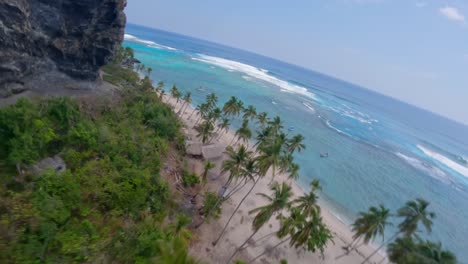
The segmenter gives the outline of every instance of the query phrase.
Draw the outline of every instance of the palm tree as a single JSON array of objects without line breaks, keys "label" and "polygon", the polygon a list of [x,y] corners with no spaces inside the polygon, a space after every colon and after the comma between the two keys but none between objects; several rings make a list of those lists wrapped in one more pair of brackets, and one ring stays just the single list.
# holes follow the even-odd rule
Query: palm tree
[{"label": "palm tree", "polygon": [[226,116],[230,116],[235,114],[237,105],[237,101],[238,99],[236,97],[232,96],[224,105],[222,110]]},{"label": "palm tree", "polygon": [[263,129],[266,125],[268,122],[269,121],[267,116],[268,116],[266,112],[262,112],[257,115],[257,122],[259,126]]},{"label": "palm tree", "polygon": [[243,122],[241,127],[236,131],[235,136],[239,137],[236,143],[236,145],[239,140],[241,140],[248,145],[248,140],[251,138],[252,134],[252,133],[249,127],[248,126],[248,120],[245,119]]},{"label": "palm tree", "polygon": [[222,135],[224,130],[224,132],[227,132],[229,130],[230,122],[228,118],[223,118],[219,124],[218,123],[218,128],[217,132],[219,132],[218,140]]},{"label": "palm tree", "polygon": [[180,214],[176,216],[176,221],[168,226],[168,235],[172,237],[179,238],[185,244],[187,244],[190,240],[192,236],[192,234],[190,230],[186,228],[188,224],[190,224],[191,220],[192,219],[184,214]]},{"label": "palm tree", "polygon": [[215,164],[208,160],[207,159],[204,163],[204,169],[202,175],[202,180],[203,186],[205,186],[207,182],[207,179],[209,171],[215,167]]},{"label": "palm tree", "polygon": [[163,81],[159,81],[155,89],[155,90],[158,95],[163,88],[164,86],[165,85]]},{"label": "palm tree", "polygon": [[233,147],[229,146],[226,149],[225,154],[229,157],[223,161],[221,172],[224,173],[229,172],[229,176],[228,181],[225,185],[225,187],[229,186],[232,181],[239,178],[243,176],[244,170],[245,165],[252,155],[252,152],[247,150],[247,148],[243,145],[235,150]]},{"label": "palm tree", "polygon": [[162,89],[159,95],[160,100],[163,101],[163,98],[165,94],[165,91],[163,90]]},{"label": "palm tree", "polygon": [[253,232],[234,252],[230,258],[227,263],[230,263],[233,258],[248,242],[271,218],[273,216],[278,213],[281,213],[282,210],[290,206],[290,202],[289,200],[292,195],[291,187],[285,183],[280,184],[276,183],[270,188],[273,193],[273,197],[262,193],[256,194],[263,197],[268,200],[269,204],[262,206],[250,211],[249,214],[256,213],[252,225]]},{"label": "palm tree", "polygon": [[245,110],[244,108],[244,113],[243,118],[245,119],[249,119],[251,120],[255,118],[257,114],[256,109],[253,105],[249,105]]},{"label": "palm tree", "polygon": [[310,183],[311,189],[308,194],[305,194],[294,200],[293,200],[292,204],[303,214],[307,217],[312,215],[314,211],[316,211],[320,212],[320,206],[317,204],[318,198],[317,194],[316,196],[316,191],[321,189],[322,188],[318,180],[315,180]]},{"label": "palm tree", "polygon": [[195,125],[198,124],[199,121],[207,117],[210,111],[210,105],[206,103],[204,103],[200,105],[199,114],[200,115],[198,119],[195,124]]},{"label": "palm tree", "polygon": [[200,111],[201,108],[203,104],[198,104],[192,112],[188,118],[190,120],[192,116],[196,111]]},{"label": "palm tree", "polygon": [[288,171],[287,171],[289,175],[288,174],[288,179],[293,180],[297,180],[299,177],[299,172],[300,166],[296,163],[292,162],[289,166]]},{"label": "palm tree", "polygon": [[305,220],[305,216],[298,208],[294,207],[289,207],[289,214],[285,216],[281,214],[277,217],[280,223],[280,230],[276,231],[276,235],[281,241],[271,248],[268,248],[248,262],[250,263],[254,262],[259,258],[269,252],[270,252],[282,244],[290,240],[292,235],[297,232],[297,228],[300,227]]},{"label": "palm tree", "polygon": [[398,216],[404,218],[403,222],[399,224],[398,228],[404,236],[410,236],[416,233],[417,229],[419,223],[422,223],[428,233],[432,232],[432,221],[435,217],[435,212],[427,212],[428,202],[422,199],[415,199],[417,200],[407,202],[404,207],[400,208],[397,213]]},{"label": "palm tree", "polygon": [[278,133],[283,129],[283,125],[280,117],[278,116],[277,115],[274,119],[269,122],[269,125],[272,127],[272,131],[276,134],[280,134]]},{"label": "palm tree", "polygon": [[238,100],[236,104],[235,112],[236,116],[239,116],[242,111],[243,111],[244,107],[244,103],[240,100]]},{"label": "palm tree", "polygon": [[287,146],[288,150],[292,155],[296,150],[299,152],[300,152],[307,147],[305,146],[304,142],[303,144],[304,138],[301,134],[298,134],[292,138],[289,141],[288,139]]},{"label": "palm tree", "polygon": [[214,93],[209,93],[211,94],[207,95],[206,99],[206,103],[211,107],[209,108],[212,108],[216,107],[218,100],[218,98],[216,94]]},{"label": "palm tree", "polygon": [[183,115],[184,112],[186,107],[190,104],[192,100],[191,99],[191,92],[186,92],[185,96],[183,98],[184,103],[183,104],[180,109],[178,113],[179,114]]},{"label": "palm tree", "polygon": [[432,219],[435,218],[435,213],[426,211],[428,206],[429,206],[429,202],[419,198],[412,201],[408,201],[404,206],[397,211],[397,216],[405,219],[398,225],[398,230],[389,240],[384,243],[379,247],[361,263],[365,263],[383,247],[387,243],[395,238],[399,235],[402,234],[407,237],[409,237],[416,233],[419,223],[422,223],[428,233],[430,233],[432,229]]},{"label": "palm tree", "polygon": [[199,264],[203,263],[188,255],[187,245],[186,247],[185,242],[178,238],[174,238],[168,243],[167,241],[163,240],[158,241],[157,246],[157,256],[154,260],[154,263],[163,264]]},{"label": "palm tree", "polygon": [[401,264],[422,263],[430,263],[453,264],[457,263],[457,259],[453,253],[447,250],[443,250],[441,243],[434,243],[430,241],[416,241],[411,237],[404,237],[400,238],[397,238],[394,242],[390,243],[387,250],[390,262]]},{"label": "palm tree", "polygon": [[286,141],[284,137],[278,136],[275,138],[270,139],[270,142],[267,142],[261,146],[258,146],[259,154],[257,157],[258,163],[259,173],[263,175],[267,173],[270,168],[272,169],[272,182],[275,176],[276,169],[281,166],[285,166],[284,161],[282,162],[282,157],[284,153],[283,148]]},{"label": "palm tree", "polygon": [[213,133],[214,129],[213,123],[207,120],[202,123],[196,128],[198,132],[197,137],[200,138],[201,138],[203,144],[207,143],[211,137]]},{"label": "palm tree", "polygon": [[253,181],[253,183],[251,187],[238,204],[225,225],[217,239],[213,242],[213,245],[216,245],[222,237],[229,224],[236,213],[245,200],[250,194],[255,187],[261,177],[256,175],[258,174],[257,173],[255,165],[255,161],[250,157],[249,158],[245,163],[243,170],[241,174],[241,177],[243,177],[245,181]]},{"label": "palm tree", "polygon": [[391,215],[390,210],[386,208],[381,204],[377,207],[371,206],[367,212],[360,212],[358,217],[352,225],[353,237],[353,241],[347,246],[346,250],[347,252],[341,256],[337,257],[336,259],[349,254],[353,250],[358,248],[359,246],[353,244],[362,238],[363,240],[363,244],[367,244],[378,236],[382,236],[382,244],[384,241],[384,236],[385,228],[392,225],[388,220]]},{"label": "palm tree", "polygon": [[267,142],[271,139],[273,129],[269,126],[262,129],[262,130],[257,132],[256,141],[256,142],[254,145],[254,147],[256,147],[260,148]]},{"label": "palm tree", "polygon": [[176,100],[176,102],[175,107],[179,101],[180,95],[178,88],[174,85],[173,86],[170,91],[171,91],[172,98],[173,96]]}]

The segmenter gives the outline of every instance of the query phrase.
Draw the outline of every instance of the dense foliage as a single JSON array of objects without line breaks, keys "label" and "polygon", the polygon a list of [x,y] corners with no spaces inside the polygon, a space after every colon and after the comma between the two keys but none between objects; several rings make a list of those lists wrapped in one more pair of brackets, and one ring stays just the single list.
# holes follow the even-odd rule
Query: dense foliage
[{"label": "dense foliage", "polygon": [[[171,258],[185,259],[183,263],[193,263],[186,251],[189,236],[183,226],[191,222],[182,217],[174,217],[177,206],[171,204],[169,185],[160,176],[162,158],[170,147],[184,146],[180,130],[180,124],[174,112],[154,94],[148,77],[141,81],[133,71],[114,64],[106,68],[106,79],[125,88],[120,91],[117,100],[102,101],[94,98],[96,102],[66,98],[53,98],[30,101],[24,99],[0,110],[0,263],[71,263],[76,262],[141,263],[166,263]],[[30,172],[32,165],[45,158],[58,155],[62,157],[68,168],[63,173],[49,170],[36,175]]]}]

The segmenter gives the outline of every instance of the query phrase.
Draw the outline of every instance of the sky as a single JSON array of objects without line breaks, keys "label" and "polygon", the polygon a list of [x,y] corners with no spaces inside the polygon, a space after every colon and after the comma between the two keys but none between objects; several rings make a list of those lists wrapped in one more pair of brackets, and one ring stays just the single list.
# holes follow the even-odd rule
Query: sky
[{"label": "sky", "polygon": [[468,125],[468,0],[294,0],[289,1],[275,0],[238,0],[234,1],[204,0],[195,1],[191,0],[128,0],[126,12],[128,22],[186,35],[242,49],[285,61],[353,83],[431,111]]}]

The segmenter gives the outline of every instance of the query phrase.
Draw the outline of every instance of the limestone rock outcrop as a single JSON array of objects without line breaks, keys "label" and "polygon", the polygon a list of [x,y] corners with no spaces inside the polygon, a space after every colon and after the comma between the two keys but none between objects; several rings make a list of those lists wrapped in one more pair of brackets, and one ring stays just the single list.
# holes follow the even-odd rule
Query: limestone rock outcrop
[{"label": "limestone rock outcrop", "polygon": [[0,0],[0,98],[34,88],[33,81],[41,78],[42,84],[48,82],[44,76],[52,76],[52,82],[66,78],[81,81],[92,81],[98,79],[100,66],[107,64],[122,43],[126,19],[123,10],[126,5],[126,0]]}]

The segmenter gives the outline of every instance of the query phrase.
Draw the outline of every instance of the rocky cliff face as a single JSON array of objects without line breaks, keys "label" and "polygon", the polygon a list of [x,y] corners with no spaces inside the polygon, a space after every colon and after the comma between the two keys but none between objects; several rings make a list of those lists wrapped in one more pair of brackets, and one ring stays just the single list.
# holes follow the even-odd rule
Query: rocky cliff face
[{"label": "rocky cliff face", "polygon": [[[99,68],[108,62],[121,44],[123,38],[126,19],[123,10],[126,4],[126,0],[0,0],[0,97],[4,97],[30,89],[34,89],[34,83],[35,79],[41,79],[43,83],[60,82],[65,79],[76,80],[97,80],[99,73]],[[52,80],[47,80],[46,76],[50,76]]]}]

